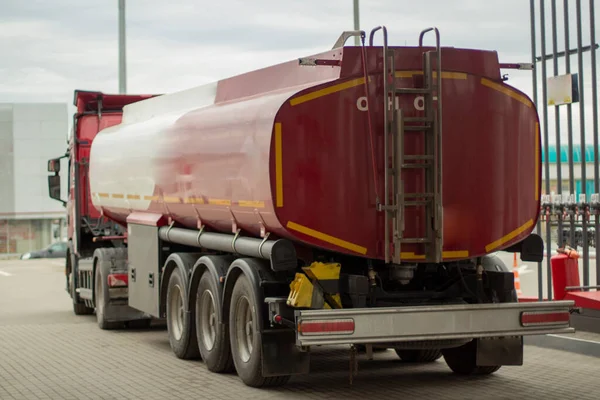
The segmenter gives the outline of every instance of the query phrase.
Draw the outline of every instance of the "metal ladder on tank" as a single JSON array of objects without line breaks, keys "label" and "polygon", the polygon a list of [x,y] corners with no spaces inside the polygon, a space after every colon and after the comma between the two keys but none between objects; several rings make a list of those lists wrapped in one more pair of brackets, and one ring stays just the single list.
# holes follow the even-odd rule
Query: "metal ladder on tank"
[{"label": "metal ladder on tank", "polygon": [[[385,89],[384,106],[384,159],[386,163],[384,170],[384,203],[378,205],[378,209],[385,212],[385,261],[399,264],[401,260],[401,249],[403,244],[423,244],[425,249],[424,261],[438,263],[442,261],[443,255],[442,163],[442,87],[440,35],[437,28],[429,28],[422,31],[419,37],[419,47],[423,48],[423,36],[432,30],[436,36],[436,49],[423,52],[423,88],[406,88],[395,86],[395,51],[388,48],[387,31],[386,27],[376,27],[370,32],[369,45],[373,47],[373,36],[377,30],[382,29],[384,45],[383,50],[383,68]],[[421,206],[425,208],[424,237],[404,237],[405,226],[404,222],[407,209]],[[403,110],[395,107],[397,95],[423,95],[424,117],[404,117]],[[408,169],[424,169],[424,192],[405,192],[401,172]],[[406,132],[423,135],[425,154],[409,155],[405,153],[404,139]],[[390,238],[390,220],[393,228],[393,238]],[[391,243],[395,249],[390,256]],[[436,60],[435,71],[433,61],[434,56]],[[437,108],[433,105],[437,99]]]}]

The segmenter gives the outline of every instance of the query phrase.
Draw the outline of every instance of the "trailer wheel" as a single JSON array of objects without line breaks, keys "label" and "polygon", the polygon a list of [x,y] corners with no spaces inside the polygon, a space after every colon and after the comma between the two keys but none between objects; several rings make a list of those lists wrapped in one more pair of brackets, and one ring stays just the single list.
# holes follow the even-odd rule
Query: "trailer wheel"
[{"label": "trailer wheel", "polygon": [[417,363],[422,363],[433,362],[437,360],[442,357],[442,352],[438,349],[408,349],[410,350],[402,349],[395,349],[396,354],[398,355],[400,359],[406,362]]},{"label": "trailer wheel", "polygon": [[199,282],[196,294],[196,302],[195,313],[197,342],[201,357],[209,370],[213,372],[228,372],[233,370],[233,362],[230,348],[227,325],[222,322],[222,304],[219,294],[217,283],[210,272],[207,269],[203,274]]},{"label": "trailer wheel", "polygon": [[[442,353],[446,363],[453,372],[462,375],[489,375],[499,370],[501,366],[476,366],[477,340],[473,340],[459,347],[442,349]],[[490,255],[482,257],[482,265],[486,271],[493,271],[509,273],[510,270],[497,255]],[[516,290],[513,289],[509,295],[504,294],[499,296],[497,300],[501,303],[512,303],[518,301]],[[493,291],[495,288],[491,288]]]},{"label": "trailer wheel", "polygon": [[[107,304],[108,294],[108,288],[106,284],[104,284],[104,280],[101,273],[101,267],[97,266],[95,269],[95,276],[94,280],[95,290],[95,296],[96,316],[98,325],[101,329],[105,330],[109,330],[116,329],[123,325],[122,323],[113,321],[108,321],[105,316],[104,310]],[[98,262],[101,262],[100,258]]]},{"label": "trailer wheel", "polygon": [[270,377],[263,377],[262,372],[261,336],[256,313],[261,312],[261,304],[257,304],[253,295],[250,280],[242,273],[236,281],[231,296],[229,319],[231,351],[235,367],[238,375],[246,385],[253,387],[280,386],[286,383],[290,379],[289,375]]},{"label": "trailer wheel", "polygon": [[168,335],[171,347],[177,357],[183,359],[191,359],[199,357],[198,343],[195,339],[195,334],[194,313],[185,311],[185,306],[187,295],[180,268],[175,268],[171,274],[169,280],[167,290],[166,319],[167,321]]},{"label": "trailer wheel", "polygon": [[499,370],[502,366],[476,366],[476,340],[473,340],[462,346],[453,348],[443,349],[442,352],[447,365],[453,372],[462,375],[489,375]]}]

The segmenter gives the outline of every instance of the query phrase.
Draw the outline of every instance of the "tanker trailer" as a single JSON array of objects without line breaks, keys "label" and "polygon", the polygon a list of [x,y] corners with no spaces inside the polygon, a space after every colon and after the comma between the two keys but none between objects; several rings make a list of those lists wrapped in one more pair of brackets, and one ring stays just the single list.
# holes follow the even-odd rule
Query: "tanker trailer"
[{"label": "tanker trailer", "polygon": [[[100,213],[125,227],[126,254],[95,250],[95,262],[128,262],[129,306],[154,317],[166,319],[170,344],[177,358],[201,358],[209,370],[219,372],[234,370],[245,384],[256,387],[282,385],[294,374],[308,373],[311,346],[346,345],[354,355],[357,347],[393,349],[405,361],[434,361],[443,356],[450,369],[459,374],[491,374],[504,365],[523,364],[523,335],[572,332],[569,317],[573,301],[517,302],[513,274],[493,253],[499,251],[520,252],[522,260],[541,261],[544,243],[532,231],[539,215],[541,178],[539,119],[531,99],[502,80],[497,52],[440,46],[439,33],[435,28],[422,31],[417,47],[388,47],[386,28],[382,47],[372,44],[379,27],[373,30],[366,45],[364,32],[345,32],[331,50],[176,93],[157,96],[124,106],[122,123],[101,130],[92,144],[89,177],[93,203]],[[355,34],[362,35],[363,46],[344,46],[346,38]],[[435,32],[436,46],[422,45],[427,32]]]}]

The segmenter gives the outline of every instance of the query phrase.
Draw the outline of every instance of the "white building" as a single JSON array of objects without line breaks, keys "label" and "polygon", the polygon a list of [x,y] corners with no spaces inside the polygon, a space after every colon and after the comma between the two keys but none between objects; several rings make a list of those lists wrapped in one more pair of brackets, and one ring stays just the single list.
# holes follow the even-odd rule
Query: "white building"
[{"label": "white building", "polygon": [[[58,157],[64,154],[67,148],[68,119],[66,103],[0,103],[0,256],[8,254],[20,254],[28,251],[41,249],[53,242],[61,239],[65,216],[65,210],[62,204],[48,197],[47,170],[47,159]],[[66,181],[67,173],[61,173],[63,198],[66,198]]]}]

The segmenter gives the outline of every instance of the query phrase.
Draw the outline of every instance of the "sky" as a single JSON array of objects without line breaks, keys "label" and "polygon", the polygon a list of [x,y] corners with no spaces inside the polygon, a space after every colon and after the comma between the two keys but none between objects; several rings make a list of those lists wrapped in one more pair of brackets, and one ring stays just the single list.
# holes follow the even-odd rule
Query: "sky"
[{"label": "sky", "polygon": [[[167,93],[185,89],[266,66],[295,59],[329,49],[342,31],[353,29],[353,0],[229,0],[225,1],[191,0],[156,1],[152,0],[126,0],[127,35],[127,89],[129,93]],[[72,0],[1,0],[0,5],[0,102],[63,102],[71,104],[74,89],[118,92],[118,0],[84,1]],[[387,25],[390,45],[416,45],[419,33],[424,27],[435,26],[440,28],[442,45],[498,51],[500,62],[531,62],[529,0],[360,0],[360,27],[368,32],[374,26]],[[531,71],[507,70],[510,84],[532,96]],[[591,132],[591,89],[588,54],[583,65],[586,65],[586,131]],[[589,44],[588,0],[583,0],[583,44]],[[572,46],[576,45],[575,26],[575,1],[570,0]],[[551,51],[550,6],[546,10],[547,26],[547,50]],[[559,27],[559,50],[564,49],[564,32]],[[562,1],[558,0],[559,20],[562,20]],[[572,68],[577,68],[576,57],[572,57]],[[579,118],[575,119],[574,129],[579,129]],[[550,62],[547,74],[553,74]],[[578,117],[577,107],[573,107],[574,115]],[[549,126],[553,134],[553,118]]]}]

